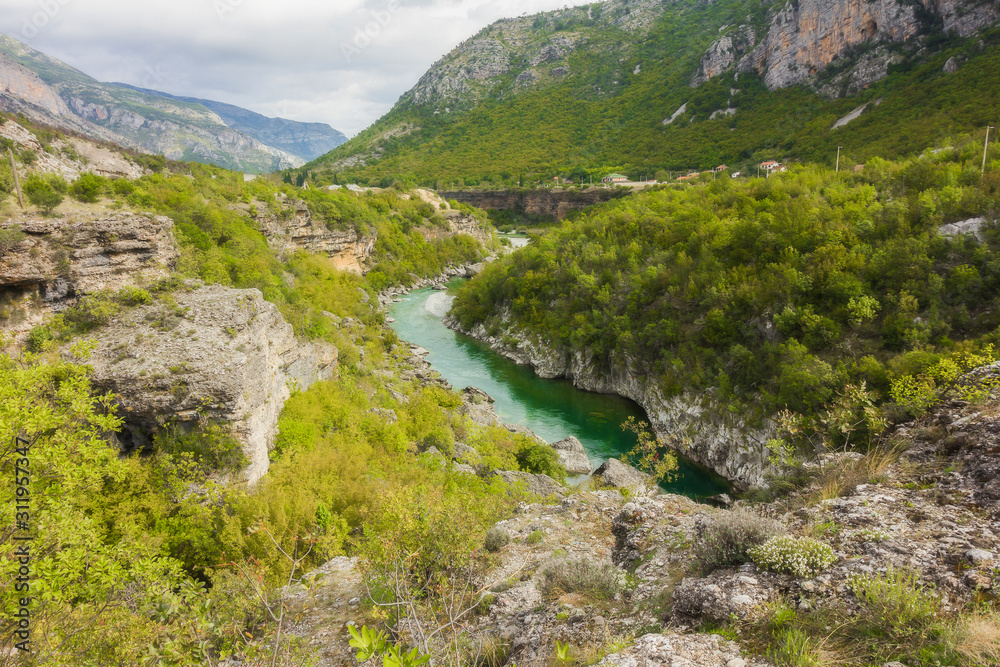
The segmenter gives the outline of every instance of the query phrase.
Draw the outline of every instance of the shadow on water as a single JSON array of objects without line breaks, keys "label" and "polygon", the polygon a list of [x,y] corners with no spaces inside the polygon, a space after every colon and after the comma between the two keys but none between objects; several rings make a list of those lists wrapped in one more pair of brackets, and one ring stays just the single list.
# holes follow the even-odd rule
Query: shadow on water
[{"label": "shadow on water", "polygon": [[[648,421],[644,411],[635,402],[616,396],[592,393],[577,389],[567,380],[541,379],[529,366],[521,366],[495,353],[485,344],[449,329],[442,324],[441,318],[450,300],[445,293],[429,289],[413,291],[392,306],[390,314],[396,320],[391,326],[401,339],[429,350],[427,362],[457,389],[473,385],[495,398],[494,409],[504,422],[527,426],[550,444],[572,434],[582,442],[594,467],[609,458],[618,457],[632,448],[636,441],[634,434],[623,430],[620,425],[632,416],[639,421]],[[694,497],[704,497],[727,491],[725,483],[716,476],[682,459],[677,480],[663,485],[664,490]]]}]

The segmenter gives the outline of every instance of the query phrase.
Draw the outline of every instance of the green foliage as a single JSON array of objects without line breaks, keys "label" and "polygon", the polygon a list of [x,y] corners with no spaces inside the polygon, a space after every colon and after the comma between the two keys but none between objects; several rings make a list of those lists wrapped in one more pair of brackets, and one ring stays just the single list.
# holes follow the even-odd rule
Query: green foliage
[{"label": "green foliage", "polygon": [[[751,423],[785,408],[809,418],[821,416],[828,405],[843,401],[846,387],[865,386],[872,404],[858,407],[857,416],[890,400],[893,381],[904,403],[922,400],[918,381],[900,378],[928,372],[895,365],[895,359],[918,353],[942,358],[964,349],[956,341],[983,339],[997,330],[1000,286],[1000,238],[988,225],[981,243],[968,236],[946,238],[935,233],[936,225],[1000,208],[1000,193],[977,181],[966,186],[948,185],[975,162],[973,139],[960,139],[952,149],[896,163],[874,160],[859,173],[840,174],[818,167],[798,167],[769,179],[738,179],[646,192],[596,206],[537,239],[533,244],[490,265],[457,293],[452,312],[463,327],[533,334],[557,348],[584,353],[599,372],[610,372],[626,360],[667,395],[710,390],[720,409]],[[839,444],[876,434],[877,419],[839,432]],[[923,192],[902,183],[902,174],[917,165],[930,176]],[[921,204],[923,197],[950,208],[942,219]],[[982,358],[982,342],[967,349]]]},{"label": "green foliage", "polygon": [[564,482],[568,473],[559,461],[558,455],[552,447],[543,443],[528,441],[514,454],[519,468],[524,471],[536,474],[545,474],[560,482]]},{"label": "green foliage", "polygon": [[[537,54],[546,40],[560,36],[554,16],[541,17],[538,32],[526,36],[514,21],[485,29],[489,36],[513,48],[512,70],[502,75],[466,82],[472,89],[458,99],[442,100],[433,96],[422,105],[407,96],[369,129],[306,167],[317,177],[378,185],[400,178],[446,189],[459,186],[498,187],[551,183],[554,176],[596,181],[614,170],[638,177],[664,171],[707,169],[725,163],[747,174],[762,160],[791,158],[833,165],[840,145],[842,167],[915,153],[967,131],[981,130],[995,120],[991,112],[1000,102],[1000,37],[995,30],[963,40],[945,38],[939,31],[927,45],[896,44],[891,47],[903,62],[889,67],[889,75],[860,92],[831,99],[800,85],[770,92],[759,75],[724,73],[694,89],[688,86],[701,58],[713,41],[742,25],[752,24],[759,35],[768,30],[765,14],[778,9],[773,4],[720,0],[709,6],[693,2],[668,3],[639,40],[609,17],[587,19],[587,7],[560,10],[580,17],[571,28],[587,46],[570,53],[564,62],[526,68],[521,59]],[[817,73],[819,86],[836,86],[835,77],[866,55],[862,48],[839,56],[827,70]],[[865,113],[845,127],[831,129],[836,120],[867,102]],[[918,188],[935,181],[917,167],[907,174],[907,182]],[[942,69],[951,56],[963,63],[959,71],[948,75]],[[711,120],[713,111],[736,107],[737,114]],[[338,162],[365,155],[359,166],[344,169]],[[552,76],[552,67],[569,66],[572,76]],[[686,112],[665,126],[664,121],[686,103]],[[537,77],[527,85],[517,77],[528,70]],[[453,65],[463,67],[461,55]]]},{"label": "green foliage", "polygon": [[711,523],[706,526],[695,548],[695,557],[701,570],[706,573],[718,568],[736,566],[742,563],[752,561],[749,550],[764,543],[779,532],[780,524],[776,521],[762,517],[743,509],[722,512],[714,517]]},{"label": "green foliage", "polygon": [[63,179],[51,175],[47,178],[32,174],[23,182],[22,189],[31,204],[39,208],[46,215],[50,215],[57,206],[63,202],[67,185]]},{"label": "green foliage", "polygon": [[349,642],[350,646],[356,649],[356,658],[360,664],[373,658],[382,657],[383,661],[383,667],[415,667],[427,663],[430,659],[430,655],[421,655],[418,649],[404,650],[401,644],[390,644],[384,632],[377,630],[371,630],[366,626],[362,626],[360,634],[354,625],[349,625],[348,629],[352,638]]},{"label": "green foliage", "polygon": [[88,172],[80,175],[78,179],[72,183],[69,189],[73,197],[79,201],[84,202],[98,202],[100,195],[108,186],[108,179]]},{"label": "green foliage", "polygon": [[0,258],[4,255],[20,244],[26,237],[17,225],[6,229],[0,229]]},{"label": "green foliage", "polygon": [[836,557],[829,545],[811,538],[786,535],[779,535],[770,538],[764,543],[747,550],[747,555],[762,569],[791,574],[798,577],[814,576],[825,569],[835,561]]},{"label": "green foliage", "polygon": [[629,417],[627,422],[622,424],[622,428],[636,434],[637,442],[633,449],[622,457],[623,462],[649,474],[659,483],[669,481],[675,477],[678,466],[677,455],[652,434],[647,423],[643,422],[637,422],[633,417]]}]

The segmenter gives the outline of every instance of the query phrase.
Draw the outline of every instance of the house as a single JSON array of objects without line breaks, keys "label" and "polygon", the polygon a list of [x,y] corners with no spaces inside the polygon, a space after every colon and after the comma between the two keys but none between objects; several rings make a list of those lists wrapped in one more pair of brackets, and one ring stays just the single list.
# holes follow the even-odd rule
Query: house
[{"label": "house", "polygon": [[612,173],[605,177],[601,182],[608,183],[624,183],[629,181],[628,177],[624,175],[616,173]]},{"label": "house", "polygon": [[723,164],[716,167],[713,171],[716,173],[729,170],[728,166]]},{"label": "house", "polygon": [[782,168],[781,164],[775,161],[768,161],[760,164],[760,168],[768,172],[776,171]]}]

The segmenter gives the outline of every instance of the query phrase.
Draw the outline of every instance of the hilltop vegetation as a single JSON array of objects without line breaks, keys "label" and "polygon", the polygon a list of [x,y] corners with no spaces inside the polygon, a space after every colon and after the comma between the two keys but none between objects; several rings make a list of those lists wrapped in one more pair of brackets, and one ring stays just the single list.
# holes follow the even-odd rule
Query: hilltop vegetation
[{"label": "hilltop vegetation", "polygon": [[[5,448],[2,464],[11,471],[18,456],[30,459],[32,562],[31,645],[36,665],[211,665],[229,655],[300,665],[306,652],[284,640],[273,589],[336,556],[365,553],[372,563],[384,557],[379,536],[359,529],[373,520],[398,527],[400,541],[416,540],[428,567],[449,568],[481,541],[487,527],[510,512],[520,496],[501,482],[458,473],[434,458],[414,455],[431,444],[448,453],[457,440],[475,444],[487,466],[516,470],[534,444],[525,437],[475,425],[456,411],[460,397],[436,385],[400,379],[408,364],[408,346],[400,345],[375,306],[377,289],[441,272],[444,266],[482,259],[484,248],[470,238],[425,241],[415,227],[435,223],[424,202],[395,193],[308,192],[204,165],[168,163],[161,172],[131,181],[88,176],[84,195],[111,210],[153,211],[172,217],[181,252],[176,272],[166,280],[140,288],[90,294],[33,329],[24,350],[0,355],[0,435],[9,444],[18,433],[32,443],[26,456]],[[339,349],[339,377],[294,395],[285,406],[268,476],[251,489],[240,483],[241,449],[223,426],[206,417],[192,432],[166,424],[148,448],[121,457],[109,437],[123,425],[112,396],[92,397],[87,360],[90,335],[126,309],[156,301],[170,307],[186,279],[259,290],[279,308],[299,336],[330,341]],[[330,228],[356,226],[379,237],[373,261],[384,268],[366,278],[337,270],[327,257],[300,253],[279,259],[243,208],[248,204],[288,218],[292,199],[303,197]],[[17,609],[17,561],[8,559],[3,567],[3,605]],[[15,505],[0,507],[6,552],[15,549]],[[25,237],[15,230],[4,235],[0,255]],[[16,621],[6,617],[4,643],[10,648]],[[72,217],[57,203],[54,214]]]},{"label": "hilltop vegetation", "polygon": [[[438,63],[387,115],[346,144],[306,166],[320,182],[388,183],[394,179],[434,186],[506,186],[551,181],[552,176],[597,180],[615,170],[636,177],[728,164],[738,169],[766,159],[799,160],[832,165],[839,145],[848,163],[864,163],[871,157],[900,158],[994,122],[1000,88],[1000,31],[993,29],[968,39],[947,36],[931,26],[925,36],[901,43],[861,44],[816,73],[816,83],[768,91],[761,76],[752,72],[722,74],[693,89],[689,84],[704,52],[727,25],[754,25],[760,35],[775,4],[726,0],[722,2],[680,2],[662,6],[634,3],[634,13],[607,18],[596,5],[496,23]],[[816,92],[878,51],[891,61],[888,76],[854,94],[834,99]],[[834,122],[865,103],[869,105],[861,117],[834,131]],[[510,51],[511,66],[483,45],[494,41]],[[952,57],[959,68],[950,74],[943,67]],[[735,108],[735,114],[712,117],[712,113]],[[644,28],[624,27],[632,16]],[[616,11],[623,13],[632,5],[619,2]],[[535,77],[522,81],[522,70]]]},{"label": "hilltop vegetation", "polygon": [[895,418],[903,418],[915,406],[900,381],[930,382],[928,373],[945,358],[971,353],[997,340],[1000,238],[993,223],[982,226],[982,241],[971,235],[949,238],[937,233],[939,225],[978,216],[994,220],[1000,207],[1000,149],[991,148],[988,173],[980,177],[981,143],[965,140],[899,163],[872,158],[859,173],[837,173],[820,166],[799,167],[768,179],[718,180],[693,186],[669,186],[598,206],[489,267],[459,292],[452,311],[465,329],[481,324],[489,334],[532,332],[556,348],[591,355],[603,373],[629,364],[670,394],[708,389],[743,415],[761,418],[784,408],[808,415],[816,414],[849,386],[865,385],[880,402],[895,400]]}]

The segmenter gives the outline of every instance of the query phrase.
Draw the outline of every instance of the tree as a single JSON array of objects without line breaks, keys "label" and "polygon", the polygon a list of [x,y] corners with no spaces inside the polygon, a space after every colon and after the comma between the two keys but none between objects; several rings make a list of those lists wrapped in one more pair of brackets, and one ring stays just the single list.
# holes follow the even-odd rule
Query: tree
[{"label": "tree", "polygon": [[92,203],[98,201],[102,190],[106,184],[106,179],[91,173],[84,173],[74,182],[70,188],[73,197],[79,201]]},{"label": "tree", "polygon": [[25,182],[23,189],[31,204],[42,210],[43,214],[50,215],[54,210],[64,200],[64,196],[50,181],[32,173]]}]

